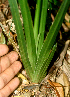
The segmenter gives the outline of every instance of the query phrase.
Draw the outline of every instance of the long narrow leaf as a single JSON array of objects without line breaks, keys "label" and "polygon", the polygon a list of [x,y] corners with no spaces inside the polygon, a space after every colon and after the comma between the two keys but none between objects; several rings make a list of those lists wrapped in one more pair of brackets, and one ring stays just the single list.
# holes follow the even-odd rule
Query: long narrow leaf
[{"label": "long narrow leaf", "polygon": [[[61,26],[63,20],[68,7],[70,3],[70,1],[68,0],[64,0],[63,3],[62,3],[57,15],[54,21],[54,22],[51,27],[48,34],[46,39],[41,50],[40,57],[39,56],[39,61],[42,62],[43,61],[42,58],[45,59],[45,54],[48,53],[49,49],[51,49],[53,45],[59,30]],[[38,63],[39,63],[39,62],[38,61]]]},{"label": "long narrow leaf", "polygon": [[10,5],[11,10],[14,21],[16,29],[18,42],[21,56],[22,60],[23,63],[25,68],[29,75],[30,77],[32,75],[32,71],[33,72],[28,58],[26,45],[25,38],[23,32],[22,25],[20,20],[19,9],[18,11],[17,1],[15,0],[8,0]]},{"label": "long narrow leaf", "polygon": [[36,60],[36,49],[34,37],[33,27],[32,22],[30,11],[27,3],[27,0],[18,0],[20,5],[22,15],[23,19],[24,27],[26,39],[27,45],[27,49],[28,55],[32,68],[36,67],[35,66]]},{"label": "long narrow leaf", "polygon": [[40,35],[39,39],[38,43],[39,41],[38,50],[37,57],[38,57],[42,46],[44,41],[44,35],[46,22],[47,12],[48,4],[48,0],[43,0],[42,7],[41,17],[40,24],[39,35]]},{"label": "long narrow leaf", "polygon": [[54,21],[54,22],[51,27],[48,34],[46,39],[41,50],[38,61],[37,62],[37,66],[36,64],[37,67],[34,73],[37,75],[38,73],[39,72],[44,60],[46,60],[46,58],[48,55],[49,53],[50,55],[50,49],[51,49],[53,45],[59,30],[61,26],[63,20],[66,12],[70,3],[70,0],[64,0],[62,3],[60,8]]},{"label": "long narrow leaf", "polygon": [[[42,78],[46,75],[44,74],[48,74],[47,73],[47,71],[46,71],[53,57],[56,50],[57,44],[57,43],[53,46],[52,50],[51,50],[49,55],[45,62],[43,62],[43,65],[40,70],[38,78],[40,80],[38,82],[42,80]],[[45,72],[46,72],[46,73],[45,73]]]},{"label": "long narrow leaf", "polygon": [[45,75],[46,75],[46,71],[53,57],[56,50],[57,44],[57,42],[50,51],[50,55],[49,53],[47,58],[46,56],[46,60],[43,61],[43,64],[41,64],[41,68],[40,66],[38,73],[37,71],[37,75],[36,73],[33,80],[35,81],[34,82],[38,83],[37,82],[41,83],[40,82]]},{"label": "long narrow leaf", "polygon": [[35,14],[34,25],[34,35],[36,47],[36,54],[37,52],[37,40],[39,29],[40,19],[41,7],[42,0],[37,0],[36,10]]}]

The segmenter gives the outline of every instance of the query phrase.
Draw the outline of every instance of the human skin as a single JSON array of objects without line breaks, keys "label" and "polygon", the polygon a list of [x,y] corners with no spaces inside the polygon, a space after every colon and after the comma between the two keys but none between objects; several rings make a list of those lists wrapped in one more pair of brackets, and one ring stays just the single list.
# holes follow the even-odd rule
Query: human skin
[{"label": "human skin", "polygon": [[20,70],[22,66],[20,62],[18,60],[17,62],[18,56],[18,54],[14,51],[13,51],[9,53],[8,54],[9,48],[8,49],[7,45],[3,44],[0,44],[0,97],[7,97],[16,89],[20,82],[18,78],[16,77],[14,77],[19,71]]}]

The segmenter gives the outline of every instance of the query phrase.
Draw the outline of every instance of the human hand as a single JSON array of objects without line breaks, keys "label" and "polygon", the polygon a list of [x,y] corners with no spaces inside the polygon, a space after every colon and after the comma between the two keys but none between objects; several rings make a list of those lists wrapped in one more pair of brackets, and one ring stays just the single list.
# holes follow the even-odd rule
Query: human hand
[{"label": "human hand", "polygon": [[16,89],[20,82],[18,78],[16,76],[14,79],[14,77],[18,72],[20,70],[22,66],[20,62],[15,60],[19,59],[18,58],[18,54],[14,51],[13,51],[9,53],[8,54],[8,50],[9,50],[7,46],[3,44],[0,44],[0,97],[7,97]]}]

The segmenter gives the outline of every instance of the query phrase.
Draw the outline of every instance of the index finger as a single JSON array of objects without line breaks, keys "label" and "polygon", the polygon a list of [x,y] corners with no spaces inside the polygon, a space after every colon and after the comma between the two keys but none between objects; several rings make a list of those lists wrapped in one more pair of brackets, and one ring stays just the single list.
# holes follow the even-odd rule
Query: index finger
[{"label": "index finger", "polygon": [[9,50],[8,46],[4,44],[0,44],[0,56],[1,56],[5,55],[8,51]]}]

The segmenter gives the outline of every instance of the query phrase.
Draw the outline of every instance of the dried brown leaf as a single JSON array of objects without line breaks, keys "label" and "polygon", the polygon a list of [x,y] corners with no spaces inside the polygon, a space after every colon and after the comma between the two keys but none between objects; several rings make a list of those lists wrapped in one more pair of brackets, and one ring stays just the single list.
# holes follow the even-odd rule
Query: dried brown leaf
[{"label": "dried brown leaf", "polygon": [[57,96],[58,97],[64,97],[64,93],[62,85],[58,83],[54,82],[53,82],[50,80],[48,80],[49,83],[53,88],[54,89]]}]

